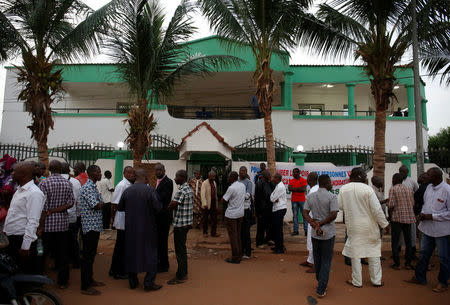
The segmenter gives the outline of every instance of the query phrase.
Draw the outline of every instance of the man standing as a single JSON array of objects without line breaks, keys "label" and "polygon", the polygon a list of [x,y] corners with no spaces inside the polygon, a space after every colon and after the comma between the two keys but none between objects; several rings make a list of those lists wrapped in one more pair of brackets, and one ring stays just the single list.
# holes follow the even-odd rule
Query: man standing
[{"label": "man standing", "polygon": [[172,180],[167,177],[165,173],[165,168],[163,164],[159,163],[155,167],[155,171],[157,179],[156,190],[162,204],[162,208],[158,214],[156,218],[157,231],[158,237],[158,272],[166,272],[169,270],[168,249],[168,239],[170,227],[170,223],[172,219],[171,211],[167,210],[172,198],[173,188],[173,184]]},{"label": "man standing", "polygon": [[67,210],[75,204],[72,185],[69,181],[61,176],[62,166],[60,161],[52,160],[49,165],[49,169],[51,176],[40,183],[39,187],[46,197],[46,201],[43,210],[41,221],[41,228],[43,225],[43,233],[44,253],[47,257],[50,253],[54,254],[56,267],[58,271],[58,278],[57,283],[61,289],[67,289],[69,277],[69,242],[70,238],[69,231],[69,223]]},{"label": "man standing", "polygon": [[[298,214],[299,208],[302,215],[305,202],[305,194],[307,185],[307,181],[300,176],[300,171],[297,167],[293,171],[293,179],[289,180],[288,190],[292,192],[291,203],[292,203],[293,219],[293,229],[292,236],[299,235],[299,212]],[[306,221],[303,221],[304,234],[307,236],[308,225]]]},{"label": "man standing", "polygon": [[220,236],[216,233],[217,227],[217,215],[218,213],[217,208],[218,202],[217,189],[217,185],[215,181],[216,173],[212,171],[208,175],[208,179],[203,182],[201,186],[201,194],[202,216],[202,221],[203,233],[204,237],[208,237],[208,221],[210,217],[211,223],[211,236],[216,237]]},{"label": "man standing", "polygon": [[[307,269],[306,273],[315,273],[316,271],[314,265],[313,247],[312,242],[312,237],[311,233],[312,229],[311,225],[308,222],[307,237],[307,243],[308,257],[306,261],[300,264],[302,266],[309,267],[311,268]],[[315,172],[310,172],[307,177],[307,181],[309,188],[310,186],[309,193],[309,194],[313,194],[314,193],[319,189],[318,180],[318,174]],[[309,216],[313,218],[313,215],[311,209],[312,202],[309,206],[310,210]]]},{"label": "man standing", "polygon": [[167,282],[170,285],[174,285],[183,283],[187,280],[188,270],[187,252],[186,245],[187,234],[191,227],[193,219],[193,193],[187,182],[187,174],[185,170],[180,170],[176,172],[175,183],[180,186],[168,208],[169,212],[175,210],[175,215],[173,220],[174,232],[174,241],[175,251],[178,267],[175,277]]},{"label": "man standing", "polygon": [[262,172],[262,178],[256,183],[255,188],[255,209],[257,220],[257,224],[256,245],[258,248],[263,249],[265,244],[272,240],[271,222],[272,210],[272,203],[270,200],[270,196],[274,190],[274,186],[271,181],[271,176],[269,171],[266,170]]},{"label": "man standing", "polygon": [[126,279],[127,277],[124,268],[124,247],[125,213],[121,211],[116,212],[123,192],[130,186],[134,183],[135,177],[135,173],[134,169],[130,166],[126,166],[123,171],[123,175],[124,177],[117,185],[111,201],[111,209],[114,221],[113,226],[116,228],[117,234],[109,275],[114,277],[114,279]]},{"label": "man standing", "polygon": [[7,250],[10,256],[22,267],[22,271],[26,273],[37,273],[35,257],[36,257],[36,244],[37,236],[36,234],[45,201],[44,193],[34,184],[34,175],[35,165],[31,162],[20,162],[13,167],[12,176],[12,180],[18,184],[19,186],[12,198],[6,218],[3,230],[8,237],[9,243]]},{"label": "man standing", "polygon": [[102,215],[103,229],[106,229],[105,230],[110,228],[111,218],[111,203],[112,197],[114,190],[111,180],[112,175],[110,171],[104,171],[104,177],[106,177],[98,182],[97,183],[97,187],[102,197],[103,202]]},{"label": "man standing", "polygon": [[80,194],[82,237],[83,246],[82,251],[81,276],[81,293],[87,295],[100,295],[100,291],[94,288],[103,286],[106,284],[93,280],[93,266],[97,250],[100,233],[102,230],[102,208],[103,204],[101,195],[96,186],[96,182],[101,179],[101,169],[96,165],[90,165],[87,170],[88,179],[81,189]]},{"label": "man standing", "polygon": [[245,199],[244,204],[244,214],[242,226],[241,231],[241,236],[242,250],[243,256],[241,257],[248,260],[251,256],[251,243],[250,230],[252,223],[252,210],[251,206],[252,202],[253,186],[252,182],[247,178],[247,168],[243,165],[239,170],[239,177],[238,181],[244,185],[246,189]]},{"label": "man standing", "polygon": [[260,163],[260,171],[258,171],[258,172],[255,176],[254,181],[255,185],[259,180],[261,180],[263,176],[262,174],[266,169],[266,164],[264,163]]},{"label": "man standing", "polygon": [[391,244],[394,263],[391,267],[396,270],[400,270],[400,263],[399,246],[400,232],[402,232],[405,239],[406,251],[406,256],[405,268],[410,270],[412,269],[411,262],[412,257],[411,240],[411,224],[415,222],[415,217],[413,209],[414,203],[413,193],[411,189],[402,184],[403,178],[399,173],[393,174],[392,183],[392,188],[390,189],[388,206],[391,223]]},{"label": "man standing", "polygon": [[232,251],[232,257],[224,260],[228,263],[239,264],[242,257],[242,252],[241,231],[244,214],[244,204],[246,193],[246,189],[244,184],[238,182],[238,176],[237,172],[233,171],[228,175],[228,181],[230,185],[227,190],[222,199],[222,203],[226,203],[228,205],[225,213],[225,222],[226,224]]},{"label": "man standing", "polygon": [[282,180],[282,175],[278,173],[275,173],[273,181],[276,186],[270,197],[271,202],[273,203],[272,212],[272,222],[273,238],[276,245],[272,248],[273,254],[281,254],[286,252],[284,245],[284,236],[283,231],[284,217],[286,213],[287,207],[287,201],[286,188]]},{"label": "man standing", "polygon": [[383,286],[382,279],[381,258],[381,240],[380,227],[386,228],[389,224],[382,210],[378,200],[372,188],[365,184],[367,177],[365,171],[360,167],[352,169],[350,176],[350,183],[343,186],[340,190],[338,198],[339,207],[345,214],[345,221],[348,234],[348,238],[344,246],[343,255],[351,258],[352,274],[352,280],[347,280],[347,283],[356,287],[362,287],[362,281],[361,258],[368,258],[370,278],[373,286],[378,287]]},{"label": "man standing", "polygon": [[124,191],[121,197],[119,205],[119,211],[125,211],[125,269],[128,273],[130,289],[134,289],[139,285],[137,274],[140,272],[146,272],[144,283],[144,289],[147,291],[159,290],[162,286],[154,283],[156,277],[158,256],[157,245],[156,214],[161,210],[162,205],[156,192],[152,187],[148,186],[149,180],[147,171],[144,169],[136,169],[136,182]]},{"label": "man standing", "polygon": [[[313,230],[312,234],[313,252],[315,265],[316,277],[318,284],[316,292],[318,297],[324,297],[326,293],[333,253],[336,231],[334,221],[336,219],[339,209],[336,196],[330,192],[332,188],[331,178],[327,175],[321,175],[319,178],[319,190],[313,193],[308,195],[303,214],[304,219],[312,226]],[[310,210],[314,216],[312,219],[309,214]]]},{"label": "man standing", "polygon": [[420,222],[418,227],[422,234],[420,257],[415,270],[415,276],[407,282],[425,285],[427,283],[426,274],[429,262],[436,246],[440,263],[440,271],[438,277],[438,285],[432,290],[438,293],[444,292],[448,290],[448,282],[450,274],[450,185],[443,181],[443,175],[441,169],[434,167],[427,171],[430,183],[427,188],[424,197],[424,204],[419,217]]},{"label": "man standing", "polygon": [[197,229],[199,229],[202,222],[202,209],[201,192],[202,184],[204,181],[201,176],[201,174],[199,170],[194,170],[194,177],[190,179],[189,184],[193,191],[194,195],[194,206],[193,211],[194,215],[193,222],[193,227]]},{"label": "man standing", "polygon": [[384,198],[384,192],[383,187],[384,189],[384,183],[383,178],[376,176],[371,177],[372,187],[376,195],[378,200],[382,207],[383,212],[387,215],[386,210],[386,204],[389,200]]},{"label": "man standing", "polygon": [[86,173],[86,167],[84,163],[80,162],[78,162],[74,167],[74,174],[76,179],[79,180],[79,181],[82,187],[88,180],[88,176]]},{"label": "man standing", "polygon": [[[411,189],[413,193],[417,191],[419,187],[418,183],[410,177],[408,176],[409,172],[409,170],[407,166],[403,165],[399,168],[399,172],[403,178],[403,180],[402,184]],[[411,226],[411,234],[410,238],[413,255],[415,259],[416,248],[417,230],[416,225],[414,222]],[[402,233],[400,234],[399,253],[401,250],[401,246],[406,239],[404,237]]]},{"label": "man standing", "polygon": [[76,179],[70,176],[70,167],[68,163],[64,162],[62,165],[62,172],[61,176],[66,179],[71,183],[75,202],[73,206],[67,210],[68,214],[69,222],[69,232],[70,236],[69,247],[69,255],[73,268],[80,268],[80,250],[78,241],[78,237],[79,231],[81,227],[81,223],[79,202],[79,198],[81,186],[80,182]]}]

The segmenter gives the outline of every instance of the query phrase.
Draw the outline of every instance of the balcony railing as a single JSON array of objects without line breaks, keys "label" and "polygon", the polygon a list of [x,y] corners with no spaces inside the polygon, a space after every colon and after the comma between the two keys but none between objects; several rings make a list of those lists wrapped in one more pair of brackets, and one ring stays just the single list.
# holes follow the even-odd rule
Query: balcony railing
[{"label": "balcony railing", "polygon": [[177,118],[187,119],[218,120],[230,120],[237,119],[241,120],[252,119],[257,119],[262,117],[259,113],[259,111],[253,107],[219,107],[209,106],[205,107],[191,106],[168,106],[168,111],[171,116]]},{"label": "balcony railing", "polygon": [[[348,110],[335,110],[329,109],[331,110],[307,109],[301,109],[297,110],[293,110],[295,115],[310,116],[349,116]],[[355,111],[355,116],[360,117],[370,117],[375,116],[375,111],[371,110],[365,111]],[[397,117],[408,117],[408,112],[386,111],[386,116]]]}]

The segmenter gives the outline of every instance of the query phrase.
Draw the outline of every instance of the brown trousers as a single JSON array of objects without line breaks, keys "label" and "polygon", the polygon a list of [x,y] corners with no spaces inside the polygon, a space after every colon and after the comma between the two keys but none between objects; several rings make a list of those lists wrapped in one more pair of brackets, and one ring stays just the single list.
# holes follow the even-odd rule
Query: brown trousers
[{"label": "brown trousers", "polygon": [[242,217],[237,219],[232,219],[225,217],[225,221],[230,241],[232,253],[232,258],[230,258],[234,261],[240,261],[242,257],[242,252],[241,231],[243,219]]}]

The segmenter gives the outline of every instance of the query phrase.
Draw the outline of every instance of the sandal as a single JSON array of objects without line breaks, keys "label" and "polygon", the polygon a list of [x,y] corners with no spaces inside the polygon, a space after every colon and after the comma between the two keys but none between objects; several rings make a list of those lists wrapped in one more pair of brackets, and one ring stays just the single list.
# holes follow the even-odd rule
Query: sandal
[{"label": "sandal", "polygon": [[357,286],[353,284],[351,280],[346,280],[346,283],[356,288],[362,288],[362,286]]},{"label": "sandal", "polygon": [[444,284],[439,283],[434,289],[433,287],[433,291],[437,293],[441,293],[447,291],[448,289],[448,287],[443,285]]}]

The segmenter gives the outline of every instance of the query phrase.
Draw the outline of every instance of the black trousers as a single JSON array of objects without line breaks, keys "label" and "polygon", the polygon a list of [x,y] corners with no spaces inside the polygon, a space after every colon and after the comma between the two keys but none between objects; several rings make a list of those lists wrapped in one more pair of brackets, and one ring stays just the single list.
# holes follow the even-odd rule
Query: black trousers
[{"label": "black trousers", "polygon": [[110,269],[109,273],[112,275],[124,275],[126,274],[124,265],[125,261],[125,230],[119,230],[118,228],[117,233],[116,241],[115,245]]},{"label": "black trousers", "polygon": [[169,269],[168,250],[168,239],[170,227],[171,219],[170,215],[168,211],[164,211],[157,215],[156,222],[157,226],[158,250],[158,270],[164,270],[164,271]]},{"label": "black trousers", "polygon": [[20,256],[20,252],[23,240],[23,235],[8,235],[9,244],[6,250],[9,256],[12,257],[15,262],[19,268],[19,271],[26,274],[37,274],[41,273],[39,268],[36,245],[37,247],[37,241],[34,241],[31,245],[29,249],[29,257],[24,257]]},{"label": "black trousers", "polygon": [[257,228],[256,241],[256,245],[259,246],[264,244],[273,239],[272,234],[271,228],[272,226],[272,212],[269,210],[257,215]]},{"label": "black trousers", "polygon": [[111,203],[109,202],[104,204],[102,208],[102,213],[103,229],[108,229],[110,228],[111,220]]},{"label": "black trousers", "polygon": [[190,226],[183,227],[174,227],[174,241],[175,251],[178,267],[176,274],[177,279],[181,280],[186,278],[188,273],[188,268],[187,251],[186,246],[187,234],[190,229]]},{"label": "black trousers", "polygon": [[[147,272],[144,278],[144,287],[152,286],[154,283],[155,278],[156,280],[156,273],[154,272]],[[128,278],[130,286],[130,287],[136,284],[136,286],[139,282],[138,278],[137,273],[133,272],[129,272],[128,274]]]},{"label": "black trousers", "polygon": [[405,254],[406,266],[411,264],[412,255],[411,234],[411,224],[405,224],[397,222],[391,221],[391,245],[394,263],[396,265],[400,265],[400,233],[403,232],[406,250]]},{"label": "black trousers", "polygon": [[[55,266],[58,271],[57,281],[58,285],[67,285],[69,278],[69,244],[70,238],[69,231],[64,231],[62,232],[44,232],[42,236],[43,241],[44,245],[44,258],[48,257],[50,253],[54,255],[55,262]],[[45,258],[43,261],[45,262]]]},{"label": "black trousers", "polygon": [[81,269],[81,289],[86,290],[92,286],[93,280],[93,266],[97,250],[99,239],[100,233],[95,231],[90,231],[82,235],[83,248],[82,252]]},{"label": "black trousers", "polygon": [[69,244],[69,255],[70,263],[76,268],[80,266],[80,249],[78,240],[79,232],[81,228],[81,220],[79,216],[77,220],[77,221],[69,224],[70,239]]},{"label": "black trousers", "polygon": [[252,214],[251,209],[245,209],[242,225],[241,232],[242,253],[250,258],[251,254],[251,242],[250,231],[252,218]]},{"label": "black trousers", "polygon": [[275,243],[275,249],[278,250],[284,250],[284,244],[283,225],[284,217],[286,213],[286,209],[281,209],[283,210],[279,210],[272,213],[272,221],[273,239]]}]

